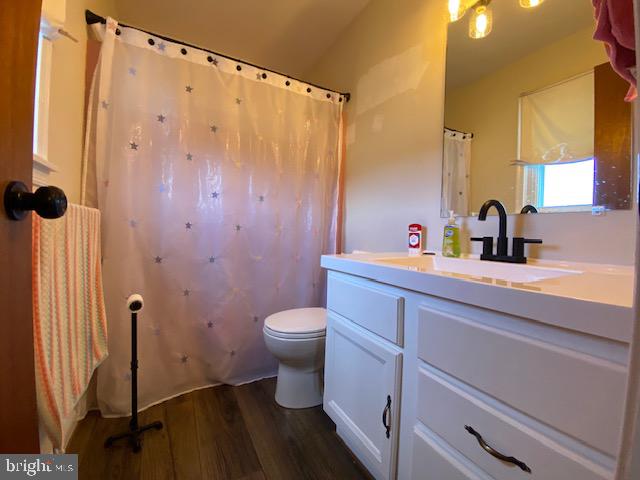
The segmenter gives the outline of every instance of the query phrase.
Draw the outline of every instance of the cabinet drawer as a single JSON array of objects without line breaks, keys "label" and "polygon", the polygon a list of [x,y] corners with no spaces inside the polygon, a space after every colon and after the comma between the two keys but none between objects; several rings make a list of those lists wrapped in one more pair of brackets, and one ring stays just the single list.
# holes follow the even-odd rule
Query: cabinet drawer
[{"label": "cabinet drawer", "polygon": [[586,443],[612,456],[617,455],[626,377],[624,367],[608,361],[539,341],[528,337],[487,326],[459,316],[421,306],[419,310],[418,354],[420,358],[441,370],[485,392],[512,407]]},{"label": "cabinet drawer", "polygon": [[450,448],[445,445],[423,426],[418,424],[414,427],[413,438],[413,447],[411,476],[412,480],[492,480],[489,476],[477,470]]},{"label": "cabinet drawer", "polygon": [[[610,477],[611,473],[585,460],[543,435],[533,430],[474,396],[473,392],[451,383],[429,367],[419,368],[418,393],[418,419],[426,425],[467,458],[497,480],[518,479],[542,480],[561,479],[604,480]],[[465,425],[471,426],[494,449],[507,456],[512,456],[523,462],[531,469],[531,473],[527,473],[517,466],[494,458],[481,447],[476,437],[465,430]]]},{"label": "cabinet drawer", "polygon": [[327,308],[386,339],[402,346],[402,339],[404,300],[402,296],[384,290],[373,282],[363,279],[343,277],[330,273],[328,283]]}]

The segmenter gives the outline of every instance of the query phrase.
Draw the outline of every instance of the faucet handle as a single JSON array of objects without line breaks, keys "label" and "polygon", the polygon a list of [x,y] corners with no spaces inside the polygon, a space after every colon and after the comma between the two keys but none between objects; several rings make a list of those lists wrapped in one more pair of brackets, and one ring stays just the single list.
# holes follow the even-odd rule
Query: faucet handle
[{"label": "faucet handle", "polygon": [[513,242],[512,257],[519,257],[526,258],[524,254],[524,244],[542,244],[544,240],[540,239],[529,239],[521,237],[514,237]]},{"label": "faucet handle", "polygon": [[483,237],[471,237],[470,239],[471,241],[475,241],[482,242],[483,246],[482,257],[489,256],[493,255],[493,237],[490,237],[487,236]]}]

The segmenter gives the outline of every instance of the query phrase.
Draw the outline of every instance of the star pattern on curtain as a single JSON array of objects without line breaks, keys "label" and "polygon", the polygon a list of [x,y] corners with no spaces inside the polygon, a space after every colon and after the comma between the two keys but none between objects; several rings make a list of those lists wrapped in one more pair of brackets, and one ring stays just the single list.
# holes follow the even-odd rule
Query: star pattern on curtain
[{"label": "star pattern on curtain", "polygon": [[[228,364],[241,365],[251,356],[251,342],[261,343],[261,338],[247,339],[247,326],[253,331],[273,309],[308,305],[321,283],[285,277],[276,272],[265,275],[265,269],[273,268],[273,253],[290,264],[302,262],[301,246],[289,242],[289,235],[311,234],[302,224],[323,216],[327,205],[331,206],[331,189],[327,199],[321,181],[327,177],[318,167],[320,159],[335,163],[336,152],[323,143],[309,155],[306,149],[313,141],[308,130],[319,125],[314,113],[303,113],[297,128],[293,123],[290,131],[276,131],[289,111],[276,102],[267,112],[272,118],[255,116],[254,93],[242,86],[216,92],[191,72],[152,85],[148,83],[148,64],[132,56],[119,65],[120,79],[131,84],[130,91],[119,83],[116,92],[128,91],[131,96],[125,104],[112,91],[93,107],[102,109],[122,131],[112,145],[114,151],[127,152],[120,159],[135,159],[136,174],[132,174],[133,163],[123,164],[119,178],[113,170],[106,169],[113,181],[112,197],[136,177],[140,182],[127,185],[123,201],[129,203],[127,212],[117,220],[139,230],[127,234],[124,244],[146,250],[142,258],[146,270],[136,277],[137,284],[131,290],[148,295],[154,322],[150,328],[152,347],[174,353],[159,357],[156,366],[186,365],[181,374],[196,378],[198,369],[226,364],[214,374],[225,377]],[[192,315],[200,333],[206,325],[209,348],[229,357],[221,361],[202,353],[203,344],[177,343],[178,330],[190,331]],[[244,67],[245,81],[261,83],[260,92],[268,92],[272,76]],[[180,54],[180,47],[158,41],[145,49],[165,54],[162,63]],[[254,298],[252,277],[269,279],[259,290],[266,292],[267,305]],[[216,73],[209,72],[211,83],[230,72],[221,67]],[[299,175],[303,191],[286,182]],[[203,64],[219,67],[219,60],[211,55]],[[321,273],[319,266],[304,273],[315,278]],[[246,177],[251,181],[251,191],[243,192],[244,184]],[[155,103],[147,103],[154,95],[165,95]],[[243,126],[245,112],[251,117],[250,124]],[[159,218],[146,208],[160,208]],[[128,375],[119,366],[114,375]],[[284,95],[293,95],[293,81],[290,86]],[[313,246],[313,254],[320,253],[319,247]],[[295,265],[296,272],[308,266]],[[184,57],[187,63],[195,51]],[[185,333],[184,338],[193,338],[191,333]],[[317,229],[312,236],[322,235]],[[269,163],[274,156],[278,163]]]}]

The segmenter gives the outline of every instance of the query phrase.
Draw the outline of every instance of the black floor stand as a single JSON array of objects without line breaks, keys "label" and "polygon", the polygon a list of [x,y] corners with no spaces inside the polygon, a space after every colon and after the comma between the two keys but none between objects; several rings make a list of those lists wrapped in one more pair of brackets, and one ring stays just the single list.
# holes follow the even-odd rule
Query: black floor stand
[{"label": "black floor stand", "polygon": [[127,438],[129,444],[135,453],[141,451],[141,436],[145,431],[153,429],[159,430],[163,428],[162,422],[157,421],[147,425],[139,426],[138,422],[137,399],[137,371],[138,367],[137,354],[137,312],[133,311],[131,315],[131,387],[131,400],[132,416],[129,425],[129,431],[119,434],[111,436],[106,440],[104,445],[106,449],[112,446],[115,441]]}]

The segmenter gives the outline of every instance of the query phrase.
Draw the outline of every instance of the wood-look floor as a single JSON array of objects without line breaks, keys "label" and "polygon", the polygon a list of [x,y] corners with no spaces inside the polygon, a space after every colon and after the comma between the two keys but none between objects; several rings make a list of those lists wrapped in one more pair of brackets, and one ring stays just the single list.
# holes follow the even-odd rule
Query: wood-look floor
[{"label": "wood-look floor", "polygon": [[278,407],[274,400],[275,378],[236,387],[220,386],[196,391],[170,400],[150,408],[140,414],[140,424],[161,420],[165,427],[159,431],[152,430],[144,434],[142,452],[135,454],[122,442],[106,450],[102,444],[108,436],[126,430],[128,418],[106,419],[93,412],[80,422],[69,444],[68,453],[79,453],[79,478],[84,479],[146,479],[155,480],[170,479],[275,480],[326,479],[366,479],[370,478],[354,459],[335,433],[333,424],[320,407],[301,410],[289,410]]}]

